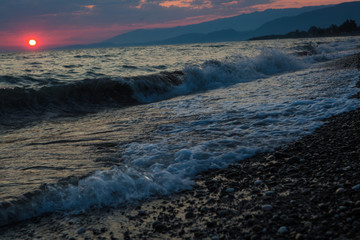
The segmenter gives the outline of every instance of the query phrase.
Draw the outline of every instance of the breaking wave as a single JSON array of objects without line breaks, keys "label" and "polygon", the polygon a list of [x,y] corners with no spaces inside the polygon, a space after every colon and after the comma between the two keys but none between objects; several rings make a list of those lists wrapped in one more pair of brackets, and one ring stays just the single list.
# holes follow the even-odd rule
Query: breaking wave
[{"label": "breaking wave", "polygon": [[[52,86],[46,86],[38,89],[17,87],[0,89],[0,118],[5,119],[3,116],[14,115],[23,113],[37,115],[46,113],[75,114],[93,112],[106,107],[122,107],[140,103],[147,103],[162,100],[176,96],[189,94],[200,91],[225,87],[236,83],[252,81],[257,79],[284,72],[297,70],[303,68],[304,64],[294,57],[274,50],[264,50],[261,54],[254,58],[238,56],[227,58],[223,60],[214,60],[206,61],[200,66],[186,66],[183,71],[167,72],[163,72],[151,75],[120,78],[87,79],[67,84],[59,84]],[[9,80],[14,81],[13,77]]]}]

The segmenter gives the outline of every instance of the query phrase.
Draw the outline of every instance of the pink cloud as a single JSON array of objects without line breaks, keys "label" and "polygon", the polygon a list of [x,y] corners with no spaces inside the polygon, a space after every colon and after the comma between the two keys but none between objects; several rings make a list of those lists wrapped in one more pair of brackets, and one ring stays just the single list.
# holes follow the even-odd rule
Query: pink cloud
[{"label": "pink cloud", "polygon": [[210,8],[213,6],[211,1],[209,0],[205,0],[200,3],[202,4],[197,3],[196,4],[194,0],[167,0],[160,3],[159,4],[160,6],[168,8],[173,7],[185,8],[194,9],[199,9]]},{"label": "pink cloud", "polygon": [[96,6],[97,5],[83,5],[85,6],[81,6],[90,10],[94,9]]},{"label": "pink cloud", "polygon": [[277,9],[290,8],[298,8],[306,6],[315,6],[324,5],[337,4],[345,2],[350,2],[352,1],[336,0],[307,0],[295,1],[281,0],[277,0],[267,4],[265,4],[255,5],[251,7],[252,9],[261,10],[265,10],[271,8]]}]

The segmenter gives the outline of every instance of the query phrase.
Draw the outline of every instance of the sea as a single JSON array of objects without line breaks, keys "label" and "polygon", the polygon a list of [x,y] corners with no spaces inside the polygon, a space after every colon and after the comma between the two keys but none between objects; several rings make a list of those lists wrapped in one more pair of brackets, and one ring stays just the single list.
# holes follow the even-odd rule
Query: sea
[{"label": "sea", "polygon": [[311,133],[324,123],[324,119],[360,107],[359,100],[350,97],[358,92],[356,85],[360,75],[357,69],[338,69],[333,63],[337,59],[360,52],[360,37],[338,37],[332,38],[293,39],[156,46],[145,46],[91,49],[14,52],[0,52],[0,227],[47,213],[60,214],[77,214],[96,208],[128,206],[137,202],[161,197],[192,188],[196,178],[206,171],[215,171],[263,152],[271,151]]}]

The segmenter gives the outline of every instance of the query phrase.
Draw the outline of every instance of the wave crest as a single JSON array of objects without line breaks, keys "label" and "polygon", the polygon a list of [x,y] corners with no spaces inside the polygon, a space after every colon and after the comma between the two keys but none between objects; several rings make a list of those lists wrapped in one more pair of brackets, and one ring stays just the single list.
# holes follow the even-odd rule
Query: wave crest
[{"label": "wave crest", "polygon": [[70,115],[84,113],[95,112],[105,107],[120,107],[127,106],[139,103],[147,103],[196,92],[225,87],[237,83],[253,81],[257,79],[285,72],[298,70],[304,67],[304,64],[294,57],[275,50],[264,49],[261,54],[253,58],[238,56],[229,57],[222,60],[212,60],[206,61],[200,66],[186,66],[183,71],[167,72],[163,72],[153,75],[118,78],[87,79],[67,84],[58,84],[54,86],[47,86],[39,89],[27,88],[11,88],[0,89],[0,118],[1,122],[6,121],[10,116],[23,118],[25,113],[37,117],[42,114],[50,112],[52,113]]}]

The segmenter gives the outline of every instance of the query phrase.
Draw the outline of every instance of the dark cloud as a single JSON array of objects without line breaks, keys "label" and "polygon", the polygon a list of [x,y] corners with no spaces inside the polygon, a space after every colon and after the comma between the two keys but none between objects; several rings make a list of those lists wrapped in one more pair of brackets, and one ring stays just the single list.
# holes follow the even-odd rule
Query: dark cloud
[{"label": "dark cloud", "polygon": [[214,19],[220,17],[232,16],[240,13],[251,6],[270,3],[275,0],[1,0],[0,7],[0,34],[4,36],[8,35],[7,39],[19,33],[31,32],[44,34],[52,39],[63,39],[67,41],[81,43],[85,38],[89,42],[99,41],[126,31],[132,30],[138,28],[161,27],[170,27],[176,25],[181,25]]},{"label": "dark cloud", "polygon": [[[242,8],[257,4],[262,4],[270,2],[272,0],[242,0],[235,4],[226,6],[226,3],[233,2],[233,0],[182,0],[184,2],[187,2],[190,7],[180,7],[174,6],[170,7],[166,7],[159,5],[165,2],[174,2],[170,0],[75,0],[1,0],[0,17],[0,30],[38,26],[51,28],[65,26],[77,26],[81,27],[90,26],[102,26],[114,24],[123,25],[133,25],[139,23],[147,23],[151,24],[179,20],[191,17],[210,15],[224,16],[237,14]],[[207,7],[201,8],[205,3]],[[181,0],[176,0],[175,2],[180,2]]]}]

